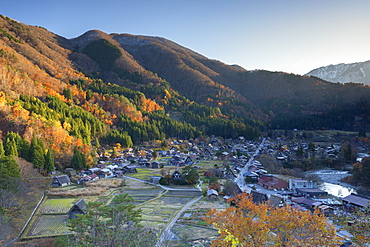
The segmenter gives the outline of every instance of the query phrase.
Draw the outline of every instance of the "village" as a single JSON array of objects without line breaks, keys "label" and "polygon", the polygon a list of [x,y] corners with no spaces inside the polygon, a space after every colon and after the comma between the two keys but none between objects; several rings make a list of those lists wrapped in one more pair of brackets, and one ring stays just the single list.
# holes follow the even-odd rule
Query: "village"
[{"label": "village", "polygon": [[[207,225],[203,218],[210,208],[222,209],[231,206],[226,200],[245,191],[251,195],[254,203],[267,203],[275,207],[290,205],[297,210],[310,211],[318,210],[330,218],[339,211],[352,212],[358,209],[365,209],[370,203],[369,198],[352,193],[341,196],[335,196],[320,188],[321,180],[311,176],[292,176],[295,174],[277,174],[271,172],[271,166],[263,164],[263,157],[269,157],[275,165],[297,158],[297,150],[302,149],[307,156],[320,155],[332,158],[340,154],[340,143],[333,142],[327,146],[316,145],[314,149],[309,149],[310,142],[289,142],[280,137],[275,139],[267,138],[256,141],[249,141],[241,137],[236,140],[223,141],[217,138],[206,141],[173,141],[167,150],[159,150],[153,145],[148,147],[120,149],[113,158],[112,152],[103,153],[97,166],[78,172],[69,167],[62,173],[53,175],[50,189],[40,202],[21,238],[29,239],[70,234],[66,225],[67,220],[85,212],[87,201],[102,201],[108,204],[117,193],[129,193],[135,199],[132,203],[143,210],[143,223],[157,229],[159,238],[158,246],[180,246],[184,242],[206,246],[218,233],[211,225]],[[344,243],[350,238],[350,234],[338,225],[337,233]],[[366,153],[366,146],[362,146],[361,153]]]}]

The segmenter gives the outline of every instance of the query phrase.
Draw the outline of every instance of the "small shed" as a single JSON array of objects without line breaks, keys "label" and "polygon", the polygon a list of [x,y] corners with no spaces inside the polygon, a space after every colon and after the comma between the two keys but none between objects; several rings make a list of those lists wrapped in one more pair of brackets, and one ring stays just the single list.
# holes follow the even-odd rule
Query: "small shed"
[{"label": "small shed", "polygon": [[69,219],[73,219],[78,217],[76,216],[79,214],[86,214],[86,204],[84,200],[82,199],[80,199],[74,204],[68,212],[69,218]]},{"label": "small shed", "polygon": [[71,182],[68,176],[66,175],[62,175],[58,176],[54,176],[51,185],[55,187],[59,187],[64,186],[71,184]]}]

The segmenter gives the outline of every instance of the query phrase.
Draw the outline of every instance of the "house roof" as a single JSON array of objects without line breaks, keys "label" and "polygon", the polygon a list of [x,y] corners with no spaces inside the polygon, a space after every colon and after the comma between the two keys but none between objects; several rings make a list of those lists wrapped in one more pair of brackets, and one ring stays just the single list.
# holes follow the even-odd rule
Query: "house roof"
[{"label": "house roof", "polygon": [[284,188],[284,189],[289,187],[289,183],[281,179],[274,177],[269,182],[268,178],[264,177],[263,177],[259,179],[259,182],[268,187],[272,186],[273,188],[280,189]]},{"label": "house roof", "polygon": [[318,194],[329,194],[325,191],[320,189],[314,188],[297,188],[297,190],[296,188],[297,192],[303,193]]},{"label": "house roof", "polygon": [[59,176],[54,176],[53,178],[59,182],[61,184],[70,183],[70,180],[68,176],[66,175],[61,175]]},{"label": "house roof", "polygon": [[310,206],[318,206],[322,204],[322,202],[316,201],[310,199],[304,198],[293,198],[292,201],[299,204],[304,204]]},{"label": "house roof", "polygon": [[258,177],[258,174],[252,171],[249,171],[245,173],[242,175],[246,177],[248,176],[249,177]]},{"label": "house roof", "polygon": [[347,196],[343,198],[342,197],[342,201],[344,201],[361,207],[365,207],[370,205],[370,199],[368,198],[362,197],[355,194],[351,194]]},{"label": "house roof", "polygon": [[73,210],[77,209],[84,213],[85,213],[85,209],[87,208],[86,205],[86,201],[85,203],[84,199],[81,199],[77,201],[71,208],[68,212],[68,214],[72,212]]},{"label": "house roof", "polygon": [[268,204],[274,207],[278,207],[281,201],[282,200],[285,198],[275,195],[270,195],[270,197],[268,201]]},{"label": "house roof", "polygon": [[268,198],[266,194],[256,191],[252,190],[251,193],[252,197],[252,201],[256,204],[258,204],[268,200]]},{"label": "house roof", "polygon": [[207,196],[214,195],[218,196],[218,192],[217,191],[213,189],[209,189],[208,191],[207,189]]}]

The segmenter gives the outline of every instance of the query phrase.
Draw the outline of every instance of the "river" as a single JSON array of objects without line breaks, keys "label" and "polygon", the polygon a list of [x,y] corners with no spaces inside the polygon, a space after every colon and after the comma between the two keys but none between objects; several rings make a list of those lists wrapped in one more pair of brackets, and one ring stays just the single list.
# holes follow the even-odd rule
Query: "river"
[{"label": "river", "polygon": [[355,193],[356,195],[356,189],[352,186],[348,184],[339,181],[343,178],[349,176],[348,171],[332,170],[320,170],[318,171],[310,172],[310,174],[315,174],[324,182],[318,187],[321,189],[337,197],[345,197],[351,194],[351,193]]}]

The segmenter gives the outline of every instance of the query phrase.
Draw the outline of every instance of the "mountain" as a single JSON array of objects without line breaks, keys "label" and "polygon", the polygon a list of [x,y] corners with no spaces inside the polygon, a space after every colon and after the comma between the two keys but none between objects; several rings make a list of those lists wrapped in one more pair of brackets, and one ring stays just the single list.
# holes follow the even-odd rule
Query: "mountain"
[{"label": "mountain", "polygon": [[370,59],[369,61],[347,64],[341,63],[341,64],[325,66],[312,70],[305,75],[313,76],[335,83],[339,82],[342,83],[347,83],[351,82],[356,83],[362,83],[366,85],[370,85]]},{"label": "mountain", "polygon": [[92,164],[94,151],[100,145],[109,145],[120,143],[125,147],[151,140],[164,140],[170,138],[188,139],[215,135],[230,138],[241,136],[251,139],[259,137],[261,132],[276,128],[287,129],[297,128],[302,129],[332,128],[358,131],[367,127],[370,90],[369,86],[357,84],[337,84],[313,77],[261,70],[248,71],[236,65],[229,65],[211,59],[164,38],[125,34],[107,34],[98,30],[92,30],[72,39],[67,39],[42,28],[21,23],[4,16],[0,16],[0,129],[2,138],[6,140],[9,133],[15,133],[29,143],[35,136],[45,142],[45,148],[50,148],[54,151],[59,167],[68,166],[76,147],[89,158],[87,162]]}]

